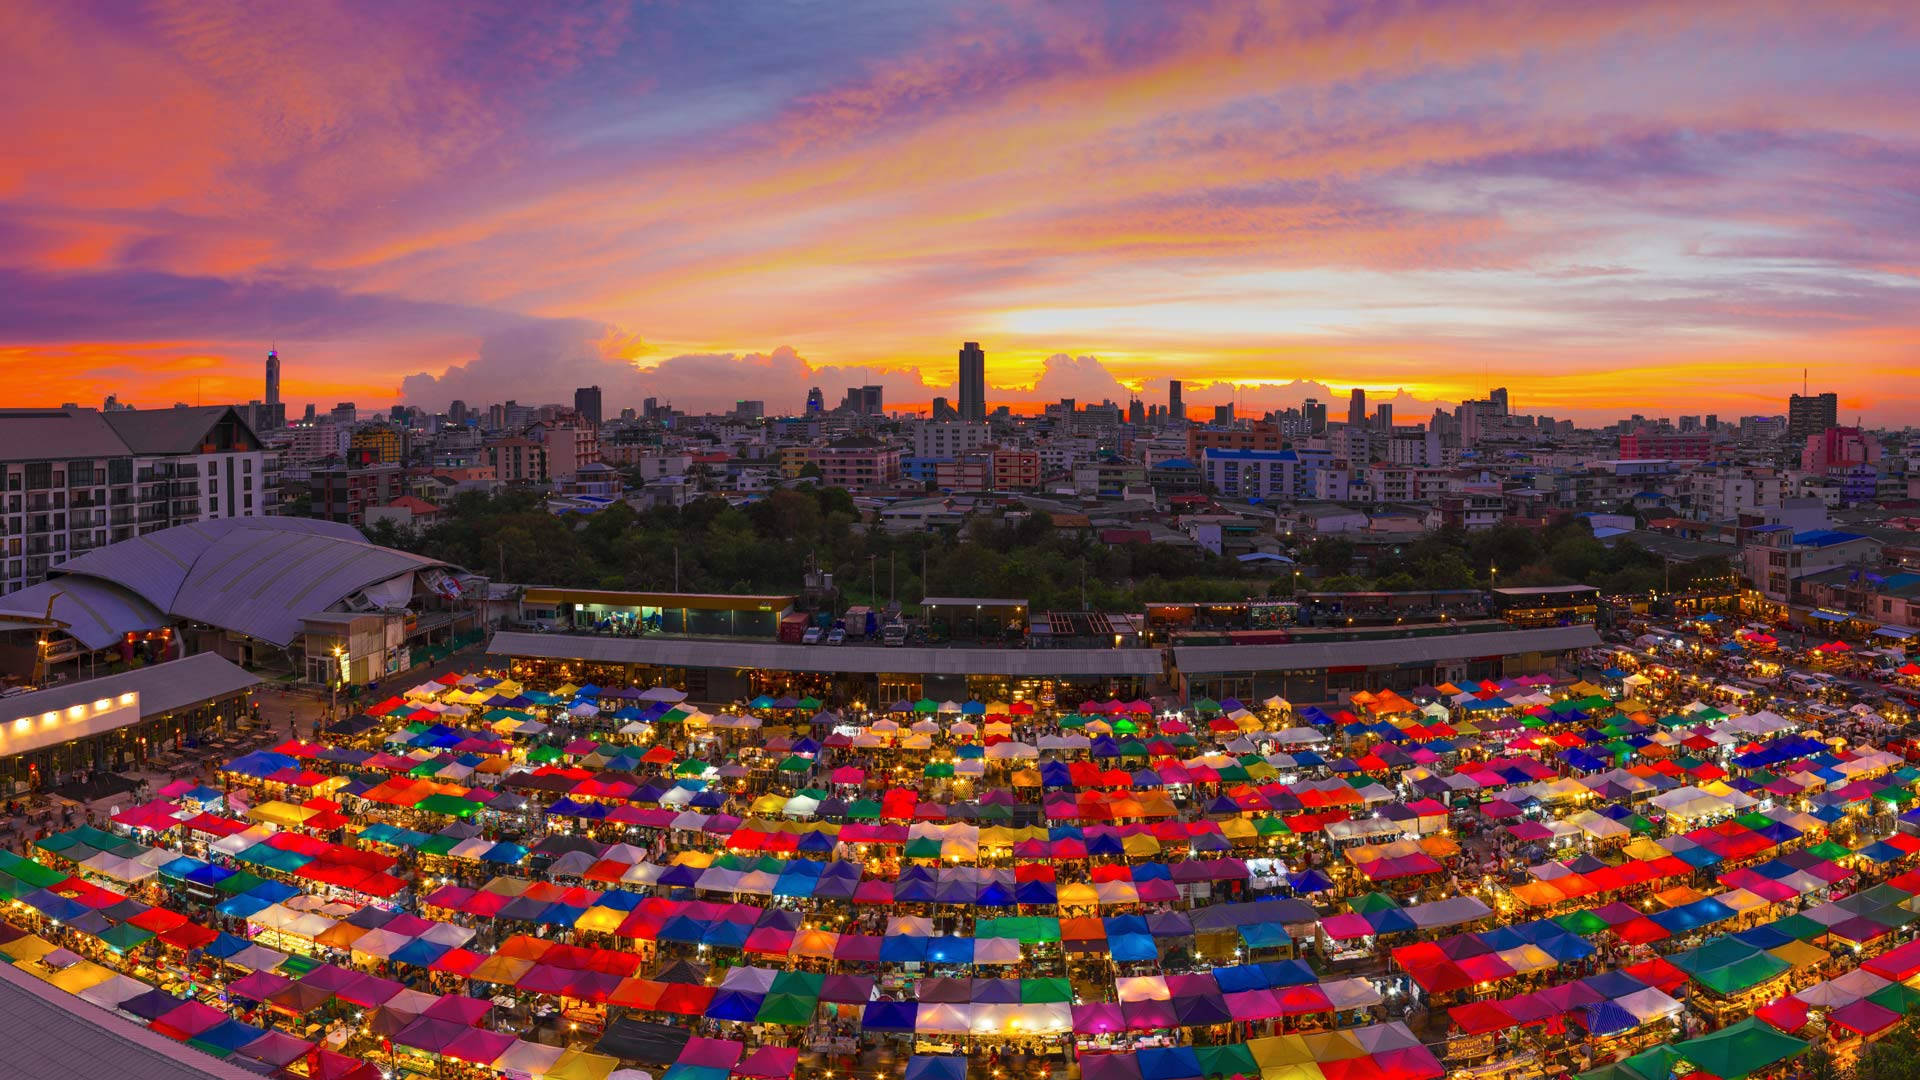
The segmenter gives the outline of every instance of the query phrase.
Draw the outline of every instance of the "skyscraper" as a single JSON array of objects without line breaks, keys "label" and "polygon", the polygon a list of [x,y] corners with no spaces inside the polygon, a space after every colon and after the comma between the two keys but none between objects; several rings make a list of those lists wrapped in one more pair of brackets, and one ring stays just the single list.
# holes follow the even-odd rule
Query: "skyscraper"
[{"label": "skyscraper", "polygon": [[1803,444],[1809,435],[1815,435],[1838,426],[1837,393],[1828,392],[1815,395],[1794,394],[1790,396],[1787,420],[1787,434],[1790,440],[1797,444]]},{"label": "skyscraper", "polygon": [[1393,426],[1393,406],[1389,403],[1382,403],[1375,408],[1375,426],[1381,430],[1392,432]]},{"label": "skyscraper", "polygon": [[815,386],[808,391],[804,410],[807,415],[815,415],[825,412],[824,397],[821,387]]},{"label": "skyscraper", "polygon": [[1504,386],[1490,390],[1489,400],[1492,404],[1496,414],[1500,416],[1506,416],[1510,414],[1508,391]]},{"label": "skyscraper", "polygon": [[1169,380],[1168,401],[1167,413],[1171,420],[1186,420],[1186,412],[1182,396],[1183,385],[1181,380]]},{"label": "skyscraper", "polygon": [[1367,423],[1367,414],[1366,395],[1364,389],[1355,387],[1351,392],[1348,419],[1349,426],[1356,427],[1364,427]]},{"label": "skyscraper", "polygon": [[958,354],[959,365],[958,380],[958,408],[961,420],[984,421],[986,417],[984,366],[985,354],[977,342],[965,342]]},{"label": "skyscraper", "polygon": [[277,355],[277,350],[270,350],[265,360],[265,377],[264,402],[270,412],[280,403],[280,361]]},{"label": "skyscraper", "polygon": [[596,428],[601,426],[603,414],[602,390],[598,385],[577,388],[574,393],[574,411]]},{"label": "skyscraper", "polygon": [[1306,398],[1302,406],[1307,433],[1313,435],[1325,435],[1327,426],[1327,405],[1314,398]]}]

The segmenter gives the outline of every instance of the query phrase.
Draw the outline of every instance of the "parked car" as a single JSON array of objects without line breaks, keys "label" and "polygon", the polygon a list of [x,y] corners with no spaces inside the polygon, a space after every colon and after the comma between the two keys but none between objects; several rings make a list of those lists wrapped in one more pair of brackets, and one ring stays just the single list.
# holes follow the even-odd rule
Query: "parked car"
[{"label": "parked car", "polygon": [[836,627],[828,634],[827,641],[828,645],[839,645],[843,644],[846,638],[846,632],[844,628]]},{"label": "parked car", "polygon": [[820,643],[823,633],[820,627],[815,626],[806,628],[801,639],[803,644],[811,645]]},{"label": "parked car", "polygon": [[892,622],[883,627],[881,634],[883,645],[889,647],[896,647],[905,645],[907,638],[907,628],[903,622]]}]

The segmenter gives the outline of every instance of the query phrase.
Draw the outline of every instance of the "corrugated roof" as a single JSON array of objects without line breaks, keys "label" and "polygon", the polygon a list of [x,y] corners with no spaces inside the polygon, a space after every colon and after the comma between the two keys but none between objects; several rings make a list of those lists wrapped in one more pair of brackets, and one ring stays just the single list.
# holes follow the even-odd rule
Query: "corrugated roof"
[{"label": "corrugated roof", "polygon": [[54,584],[76,577],[100,579],[130,591],[166,614],[232,630],[278,645],[290,644],[300,633],[302,616],[325,610],[367,586],[408,572],[447,564],[370,543],[351,525],[309,518],[261,517],[216,519],[159,531],[95,550],[54,568]]},{"label": "corrugated roof", "polygon": [[139,1077],[143,1080],[259,1080],[257,1075],[170,1039],[139,1024],[43,982],[10,965],[0,964],[0,1057],[0,1073],[10,1080],[72,1080],[76,1077],[105,1078]]},{"label": "corrugated roof", "polygon": [[195,452],[210,431],[232,412],[234,421],[251,433],[251,428],[232,406],[220,405],[147,410],[126,410],[102,414],[103,419],[135,454],[178,454]]},{"label": "corrugated roof", "polygon": [[64,631],[90,650],[106,648],[127,633],[158,629],[167,626],[169,621],[165,613],[139,595],[109,582],[80,576],[69,577],[42,583],[0,598],[0,611],[38,619],[46,617],[48,597],[53,597],[52,618],[65,624]]},{"label": "corrugated roof", "polygon": [[139,693],[142,717],[155,716],[186,706],[195,705],[254,687],[262,680],[214,653],[203,653],[118,674],[56,686],[0,700],[0,723],[114,697],[130,691]]},{"label": "corrugated roof", "polygon": [[353,526],[317,518],[275,517],[213,519],[153,532],[100,548],[54,567],[54,574],[81,574],[110,581],[137,593],[161,610],[170,610],[194,563],[212,546],[235,530],[312,533],[365,543],[364,537]]},{"label": "corrugated roof", "polygon": [[917,673],[939,675],[1082,676],[1159,676],[1163,670],[1162,653],[1155,649],[1051,649],[933,648],[803,645],[756,641],[649,638],[640,639],[501,632],[494,634],[488,651],[502,656],[644,664],[673,667],[756,669],[832,673]]},{"label": "corrugated roof", "polygon": [[301,616],[325,610],[363,588],[412,571],[444,565],[432,559],[368,543],[312,533],[238,529],[215,543],[194,563],[170,610],[178,616],[233,630],[267,642],[286,646],[301,634]]},{"label": "corrugated roof", "polygon": [[37,461],[131,456],[128,447],[97,411],[89,409],[0,409],[0,461]]},{"label": "corrugated roof", "polygon": [[1239,671],[1295,671],[1337,667],[1427,663],[1480,657],[1569,650],[1599,645],[1598,631],[1589,623],[1575,626],[1383,640],[1231,646],[1178,646],[1173,649],[1176,668],[1187,675]]}]

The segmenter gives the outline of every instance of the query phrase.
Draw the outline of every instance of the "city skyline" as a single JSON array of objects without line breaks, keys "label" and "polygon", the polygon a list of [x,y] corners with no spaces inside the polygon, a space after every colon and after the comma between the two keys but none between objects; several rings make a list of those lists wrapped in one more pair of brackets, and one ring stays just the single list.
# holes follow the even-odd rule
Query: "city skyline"
[{"label": "city skyline", "polygon": [[[1779,413],[1807,367],[1847,420],[1894,426],[1920,419],[1920,330],[1911,175],[1920,159],[1914,13],[1900,5],[1652,7],[1546,10],[1480,3],[1421,7],[1089,9],[846,7],[738,12],[571,10],[524,22],[484,8],[378,20],[371,10],[14,10],[2,13],[14,144],[0,163],[0,355],[21,401],[243,401],[260,396],[259,356],[278,345],[287,401],[565,400],[575,386],[602,385],[611,405],[650,396],[715,409],[747,394],[792,410],[811,386],[881,385],[890,408],[957,399],[955,342],[982,343],[989,400],[1030,408],[1057,396],[1160,399],[1173,377],[1198,407],[1233,399],[1270,408],[1363,388],[1405,420],[1502,384],[1539,413],[1597,422],[1629,412]],[[730,63],[701,61],[722,40]]]}]

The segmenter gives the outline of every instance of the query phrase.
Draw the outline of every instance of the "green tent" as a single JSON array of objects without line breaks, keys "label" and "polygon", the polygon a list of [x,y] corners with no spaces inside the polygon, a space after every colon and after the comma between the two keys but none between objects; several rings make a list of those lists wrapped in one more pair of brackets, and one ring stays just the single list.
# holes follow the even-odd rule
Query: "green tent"
[{"label": "green tent", "polygon": [[1049,1003],[1071,1003],[1074,998],[1070,980],[1063,978],[1020,979],[1020,1004]]},{"label": "green tent", "polygon": [[419,850],[424,854],[439,856],[446,856],[462,841],[455,837],[435,834],[429,837],[419,845]]},{"label": "green tent", "polygon": [[324,961],[314,958],[295,954],[290,956],[276,969],[279,973],[296,979],[322,965]]},{"label": "green tent", "polygon": [[246,871],[241,871],[222,879],[214,886],[220,891],[229,895],[241,895],[264,883],[265,879]]},{"label": "green tent", "polygon": [[[1138,732],[1138,727],[1132,719],[1122,718],[1113,723],[1113,729],[1116,733],[1123,734],[1133,734]],[[1125,751],[1123,748],[1123,755]]]},{"label": "green tent", "polygon": [[154,933],[127,923],[118,923],[97,935],[100,941],[116,951],[123,953],[138,947],[154,937]]},{"label": "green tent", "polygon": [[1793,914],[1776,920],[1770,924],[1773,929],[1804,942],[1823,936],[1828,932],[1827,927],[1801,914]]},{"label": "green tent", "polygon": [[1590,935],[1607,929],[1610,925],[1591,911],[1580,911],[1556,917],[1552,920],[1573,934]]},{"label": "green tent", "polygon": [[1196,712],[1220,712],[1220,706],[1217,701],[1207,697],[1203,697],[1193,702],[1193,707]]},{"label": "green tent", "polygon": [[674,775],[682,777],[696,777],[703,774],[712,767],[709,763],[696,759],[690,759],[679,764],[674,771]]},{"label": "green tent", "polygon": [[22,859],[6,871],[23,883],[34,888],[48,888],[65,881],[68,875],[50,868],[31,859]]},{"label": "green tent", "polygon": [[825,973],[788,970],[777,972],[768,990],[769,995],[787,994],[805,997],[817,998],[823,990]]},{"label": "green tent", "polygon": [[859,799],[849,805],[846,811],[846,817],[850,820],[875,820],[881,816],[882,806],[878,801],[870,799]]},{"label": "green tent", "polygon": [[1758,831],[1766,828],[1773,824],[1773,820],[1765,815],[1757,812],[1751,811],[1732,819],[1738,824],[1748,829]]},{"label": "green tent", "polygon": [[930,778],[952,778],[955,774],[954,765],[950,762],[930,762],[923,768],[923,776]]},{"label": "green tent", "polygon": [[921,837],[910,840],[905,846],[904,857],[912,859],[938,859],[940,855],[940,841],[928,837]]},{"label": "green tent", "polygon": [[1348,907],[1353,913],[1362,915],[1385,910],[1397,910],[1402,906],[1390,896],[1376,891],[1347,901]]},{"label": "green tent", "polygon": [[541,745],[529,750],[527,754],[527,761],[536,764],[544,764],[559,760],[562,756],[560,749],[556,747],[545,745]]},{"label": "green tent", "polygon": [[822,703],[819,699],[810,695],[799,700],[798,704],[798,708],[808,710],[817,710],[821,708]]},{"label": "green tent", "polygon": [[818,1003],[818,997],[786,993],[769,993],[762,1003],[756,1022],[789,1026],[805,1026],[811,1022]]},{"label": "green tent", "polygon": [[1826,840],[1807,849],[1808,853],[1823,859],[1831,860],[1845,857],[1853,853],[1849,849],[1831,840]]},{"label": "green tent", "polygon": [[976,923],[975,938],[1016,938],[1024,945],[1060,941],[1060,931],[1058,918],[1027,916],[1023,917],[1001,917],[983,920]]},{"label": "green tent", "polygon": [[1907,1015],[1920,1009],[1920,991],[1899,982],[1894,982],[1868,995],[1867,999],[1898,1014]]},{"label": "green tent", "polygon": [[929,698],[922,698],[915,702],[912,709],[916,713],[928,714],[935,713],[938,708],[938,704]]},{"label": "green tent", "polygon": [[1785,1034],[1755,1018],[1750,1017],[1729,1027],[1702,1037],[1677,1043],[1672,1048],[1676,1055],[1699,1069],[1727,1080],[1735,1080],[1793,1057],[1807,1049],[1809,1043]]},{"label": "green tent", "polygon": [[1631,1077],[1641,1080],[1665,1080],[1672,1075],[1674,1065],[1680,1057],[1670,1045],[1659,1045],[1629,1057],[1616,1065]]},{"label": "green tent", "polygon": [[779,771],[799,773],[809,771],[815,763],[810,759],[800,755],[790,755],[778,765]]},{"label": "green tent", "polygon": [[1244,1044],[1196,1047],[1195,1051],[1203,1080],[1213,1080],[1217,1077],[1226,1078],[1261,1075],[1261,1070],[1249,1048]]},{"label": "green tent", "polygon": [[470,817],[479,810],[481,804],[464,798],[443,793],[435,793],[424,798],[414,806],[415,810],[460,818]]},{"label": "green tent", "polygon": [[1257,836],[1292,835],[1292,830],[1280,816],[1262,816],[1254,819],[1254,827]]},{"label": "green tent", "polygon": [[1693,979],[1721,994],[1732,994],[1752,988],[1791,970],[1791,964],[1769,953],[1762,952],[1723,966],[1693,973]]}]

